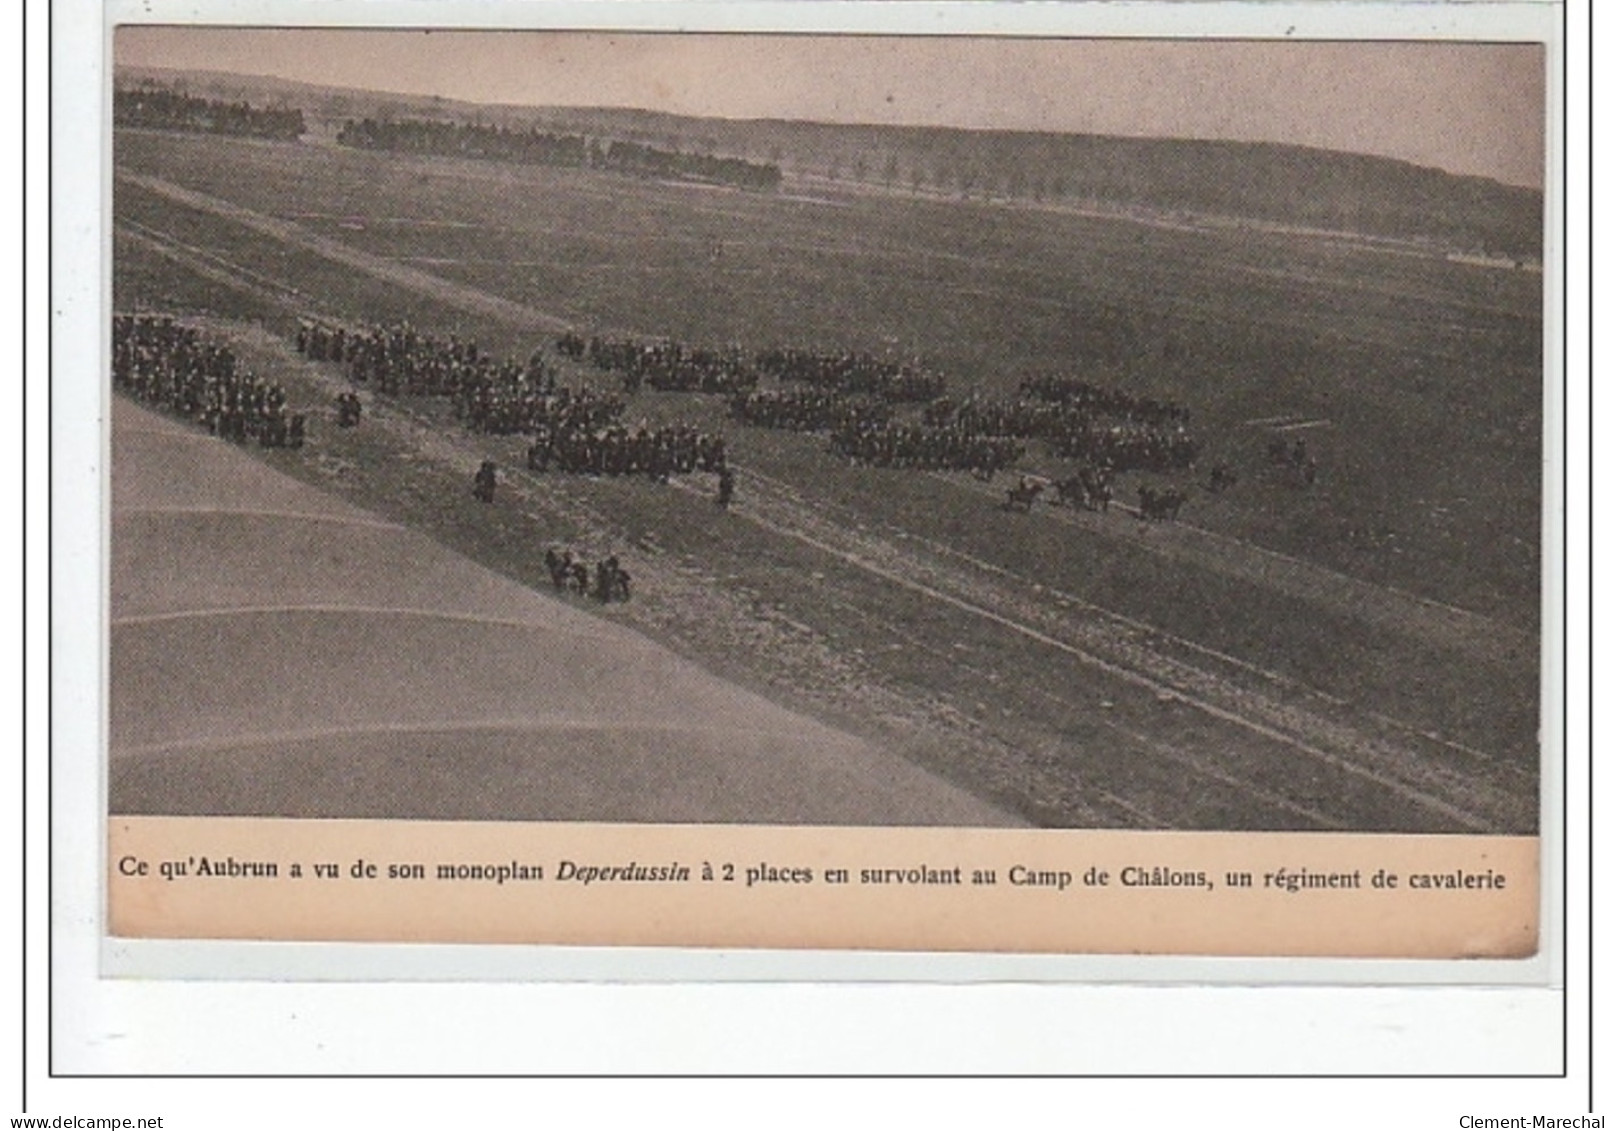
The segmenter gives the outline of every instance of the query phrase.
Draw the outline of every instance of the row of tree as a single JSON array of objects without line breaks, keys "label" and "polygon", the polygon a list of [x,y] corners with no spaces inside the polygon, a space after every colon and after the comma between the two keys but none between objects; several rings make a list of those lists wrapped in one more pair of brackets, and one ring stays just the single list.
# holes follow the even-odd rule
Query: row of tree
[{"label": "row of tree", "polygon": [[115,89],[113,104],[115,125],[160,129],[227,134],[281,140],[298,140],[306,131],[304,116],[300,109],[275,109],[255,107],[245,101],[234,102],[216,101],[154,86]]},{"label": "row of tree", "polygon": [[346,122],[337,136],[337,143],[355,148],[434,154],[534,164],[586,167],[643,176],[722,183],[755,190],[773,190],[781,181],[778,165],[756,163],[737,158],[660,149],[636,142],[593,139],[581,135],[548,133],[535,128],[519,129],[459,122],[415,119],[366,119]]}]

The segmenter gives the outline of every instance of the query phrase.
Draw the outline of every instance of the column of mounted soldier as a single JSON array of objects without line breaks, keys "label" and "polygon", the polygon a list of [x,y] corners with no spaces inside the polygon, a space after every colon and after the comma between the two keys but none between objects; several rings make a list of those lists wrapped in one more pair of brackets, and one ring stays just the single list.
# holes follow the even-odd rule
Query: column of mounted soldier
[{"label": "column of mounted soldier", "polygon": [[242,369],[228,346],[205,340],[197,329],[162,315],[117,315],[112,321],[112,375],[115,386],[138,400],[205,427],[216,436],[239,443],[254,441],[262,446],[300,448],[306,439],[306,415],[289,410],[284,388]]},{"label": "column of mounted soldier", "polygon": [[[1023,476],[1005,505],[1026,510],[1046,485],[1057,500],[1106,511],[1118,473],[1174,474],[1194,469],[1200,447],[1189,431],[1190,412],[1178,404],[1067,376],[1043,374],[1021,380],[1015,397],[948,397],[946,378],[919,363],[857,351],[775,347],[751,353],[736,345],[708,347],[669,339],[646,341],[567,332],[553,342],[560,356],[618,377],[624,398],[648,388],[663,393],[704,393],[727,398],[731,418],[750,426],[827,434],[831,450],[858,466],[928,470],[965,470],[987,480],[1022,459],[1028,440],[1043,441],[1056,456],[1078,462],[1076,474],[1054,482]],[[658,481],[698,471],[718,475],[717,504],[728,507],[735,489],[723,438],[684,424],[629,429],[620,422],[626,401],[609,393],[558,385],[555,372],[536,350],[526,364],[494,361],[469,342],[431,337],[406,326],[355,331],[310,322],[299,331],[299,349],[309,356],[343,362],[355,383],[369,382],[388,395],[439,395],[453,398],[457,416],[474,432],[528,434],[527,468],[599,475],[645,474]],[[1180,488],[1141,485],[1138,512],[1145,519],[1174,519],[1189,494]],[[498,473],[491,463],[480,469],[476,495],[491,500]],[[1207,489],[1216,494],[1238,481],[1226,464],[1213,471]]]},{"label": "column of mounted soldier", "polygon": [[[333,416],[339,428],[359,427],[365,415],[360,386],[386,397],[444,398],[465,428],[481,435],[524,435],[528,470],[606,476],[642,475],[659,482],[699,472],[716,477],[716,504],[728,508],[736,489],[724,436],[686,423],[628,426],[621,420],[631,398],[643,390],[723,396],[732,419],[747,426],[824,434],[831,449],[856,466],[926,470],[966,470],[985,480],[1018,462],[1033,439],[1080,466],[1067,480],[1021,476],[1005,506],[1025,510],[1047,487],[1055,501],[1107,510],[1116,474],[1132,471],[1175,473],[1191,470],[1200,454],[1185,407],[1066,376],[1044,375],[1022,379],[1014,397],[948,396],[945,378],[915,361],[878,357],[867,352],[779,347],[758,351],[564,333],[553,344],[558,355],[619,379],[621,392],[562,384],[540,348],[525,363],[492,357],[471,340],[427,334],[409,325],[355,327],[303,320],[297,330],[296,350],[309,360],[339,364],[354,387],[336,397]],[[168,316],[124,314],[113,318],[113,379],[119,389],[236,442],[296,448],[307,442],[306,415],[289,409],[284,389],[241,368],[228,345],[207,341],[198,329]],[[556,549],[547,562],[557,590],[591,592],[601,600],[627,599],[629,576],[613,556],[597,564],[593,577],[569,552]],[[1176,488],[1140,486],[1140,518],[1173,519],[1189,494]],[[500,476],[496,462],[484,460],[473,478],[472,495],[492,504]],[[1238,479],[1224,463],[1212,471],[1208,491],[1224,491]]]},{"label": "column of mounted soldier", "polygon": [[[945,377],[914,362],[879,358],[864,352],[774,348],[748,354],[739,347],[702,347],[671,340],[648,342],[566,333],[554,342],[560,355],[619,377],[623,395],[561,385],[539,349],[526,362],[496,361],[467,340],[434,337],[407,326],[355,330],[306,322],[298,332],[298,350],[313,359],[341,362],[352,380],[390,396],[440,396],[452,399],[456,416],[473,432],[529,435],[528,468],[601,475],[645,474],[664,482],[671,474],[722,473],[727,467],[725,439],[686,424],[629,427],[622,423],[626,400],[644,389],[724,395],[733,419],[751,426],[828,434],[832,449],[857,464],[881,467],[972,471],[989,478],[1022,458],[1027,440],[1043,440],[1055,454],[1111,475],[1132,471],[1168,473],[1190,469],[1200,452],[1189,430],[1189,410],[1176,404],[1073,378],[1045,375],[1022,380],[1015,398],[947,397]],[[904,406],[921,406],[918,419],[894,419]],[[765,376],[778,387],[759,389]]]}]

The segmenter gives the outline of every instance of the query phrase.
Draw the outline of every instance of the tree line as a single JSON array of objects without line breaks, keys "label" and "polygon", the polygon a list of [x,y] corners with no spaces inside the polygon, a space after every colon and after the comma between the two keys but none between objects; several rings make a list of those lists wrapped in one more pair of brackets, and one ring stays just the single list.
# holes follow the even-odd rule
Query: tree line
[{"label": "tree line", "polygon": [[114,125],[195,132],[214,133],[294,141],[307,132],[304,117],[300,109],[274,109],[255,107],[245,101],[229,102],[207,99],[157,87],[143,86],[114,90]]},{"label": "tree line", "polygon": [[738,158],[660,149],[636,142],[596,139],[574,134],[547,133],[536,128],[520,129],[459,122],[413,119],[380,120],[369,118],[347,121],[336,138],[339,144],[355,148],[478,158],[518,163],[583,167],[656,178],[706,181],[755,190],[775,190],[782,175],[777,165],[757,163]]}]

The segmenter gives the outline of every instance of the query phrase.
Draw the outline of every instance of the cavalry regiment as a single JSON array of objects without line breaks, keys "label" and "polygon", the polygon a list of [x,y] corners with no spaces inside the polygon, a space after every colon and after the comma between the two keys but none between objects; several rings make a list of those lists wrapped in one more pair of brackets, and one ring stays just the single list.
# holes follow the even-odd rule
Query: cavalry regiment
[{"label": "cavalry regiment", "polygon": [[[488,435],[528,435],[527,470],[609,476],[642,474],[661,483],[676,473],[720,475],[719,503],[726,507],[734,492],[725,439],[685,424],[630,428],[621,421],[629,397],[642,388],[726,396],[731,417],[746,426],[826,434],[830,449],[860,467],[971,472],[987,481],[1022,460],[1028,441],[1041,441],[1055,456],[1079,463],[1076,472],[1061,479],[1024,475],[1006,497],[1007,508],[1024,511],[1047,492],[1053,502],[1104,512],[1112,501],[1116,475],[1132,472],[1179,473],[1192,471],[1201,453],[1184,406],[1084,380],[1049,374],[1023,379],[1014,397],[948,396],[945,378],[914,361],[882,359],[860,351],[773,347],[748,354],[738,346],[703,347],[667,339],[649,342],[565,333],[552,343],[558,356],[621,375],[623,395],[561,384],[539,348],[523,363],[496,360],[471,340],[427,334],[407,324],[355,328],[304,320],[297,331],[296,349],[311,360],[337,363],[353,383],[387,396],[446,397],[467,429]],[[135,396],[168,401],[173,411],[196,415],[221,435],[297,447],[305,438],[304,417],[284,412],[284,393],[260,381],[238,388],[223,348],[199,346],[196,332],[166,319],[123,317],[115,322],[115,372]],[[1174,520],[1191,493],[1177,486],[1139,486],[1140,518]],[[1268,463],[1289,468],[1305,486],[1316,481],[1318,465],[1304,445],[1273,442]],[[357,427],[364,411],[356,392],[336,399],[338,426]],[[1214,495],[1234,487],[1239,477],[1226,462],[1219,462],[1204,487]],[[203,388],[174,382],[176,371],[204,374]],[[153,366],[157,349],[174,354],[175,363]],[[900,408],[919,405],[917,418],[897,419]],[[760,389],[763,378],[781,387]]]},{"label": "cavalry regiment", "polygon": [[[1032,441],[1079,466],[1060,478],[1023,473],[1005,494],[1004,509],[1028,513],[1038,499],[1104,513],[1124,472],[1175,476],[1193,471],[1200,454],[1186,407],[1058,374],[1026,378],[1012,397],[948,396],[944,378],[915,362],[878,359],[867,353],[776,347],[748,354],[737,346],[701,347],[670,340],[647,342],[566,333],[552,343],[559,357],[622,377],[621,393],[564,385],[540,347],[523,362],[495,359],[471,340],[427,334],[407,324],[358,328],[307,320],[298,325],[295,348],[309,360],[339,365],[354,387],[335,398],[334,422],[343,429],[359,428],[365,407],[355,389],[366,386],[379,396],[445,398],[464,427],[475,434],[527,436],[526,470],[598,476],[642,475],[662,483],[673,475],[708,474],[717,477],[716,504],[726,510],[735,498],[735,475],[724,436],[686,424],[628,427],[622,420],[628,401],[639,389],[723,396],[731,418],[745,426],[822,434],[832,451],[858,467],[969,472],[986,481],[1020,463]],[[297,449],[307,441],[306,416],[289,410],[285,390],[242,369],[228,346],[206,341],[197,329],[158,315],[114,316],[112,374],[116,388],[236,442]],[[630,575],[612,555],[590,568],[570,553],[551,549],[545,559],[555,589],[607,601],[628,600]],[[1149,521],[1175,521],[1191,492],[1176,484],[1147,483],[1137,487],[1137,517]],[[1302,486],[1314,483],[1319,466],[1303,440],[1273,440],[1266,454],[1268,464],[1287,469]],[[471,494],[483,505],[494,504],[500,479],[496,461],[484,460],[473,478]],[[1240,479],[1228,462],[1218,462],[1204,487],[1212,495],[1232,489]]]},{"label": "cavalry regiment", "polygon": [[304,322],[297,335],[298,350],[312,360],[337,362],[355,385],[367,385],[386,396],[441,397],[452,401],[455,416],[471,431],[487,435],[525,435],[532,438],[525,457],[529,470],[612,476],[641,473],[663,481],[673,474],[716,473],[726,460],[724,438],[686,425],[630,429],[620,422],[627,404],[620,395],[561,384],[538,350],[524,363],[494,360],[473,342],[424,334],[407,325],[357,330]]}]

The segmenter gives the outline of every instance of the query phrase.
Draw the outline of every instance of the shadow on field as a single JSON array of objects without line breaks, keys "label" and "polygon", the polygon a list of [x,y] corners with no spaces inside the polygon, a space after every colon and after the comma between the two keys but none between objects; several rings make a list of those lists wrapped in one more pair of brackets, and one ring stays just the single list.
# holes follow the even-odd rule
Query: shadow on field
[{"label": "shadow on field", "polygon": [[336,817],[850,824],[1004,825],[1014,820],[906,762],[710,675],[646,638],[489,572],[427,539],[304,486],[226,446],[119,400],[114,412],[110,806],[113,813]]}]

